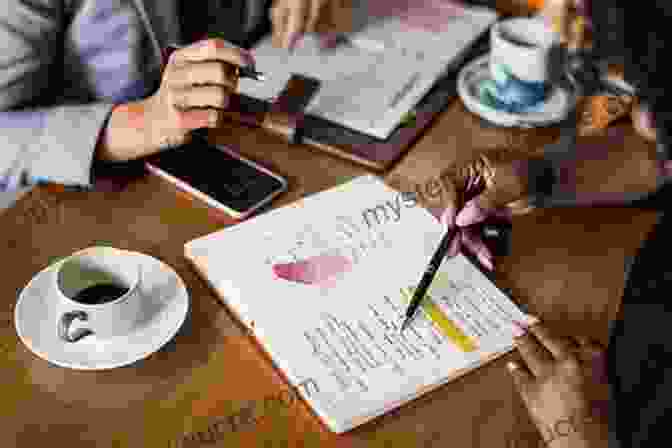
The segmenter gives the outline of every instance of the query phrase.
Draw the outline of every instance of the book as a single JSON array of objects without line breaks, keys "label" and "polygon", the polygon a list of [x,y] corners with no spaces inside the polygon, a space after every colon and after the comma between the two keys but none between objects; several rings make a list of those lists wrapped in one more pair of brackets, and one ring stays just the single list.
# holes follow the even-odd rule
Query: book
[{"label": "book", "polygon": [[515,323],[530,324],[534,321],[462,254],[443,262],[414,321],[402,334],[399,330],[407,304],[442,235],[442,225],[408,193],[396,192],[375,175],[366,175],[187,243],[183,249],[186,257],[223,302],[254,337],[292,388],[296,389],[318,418],[333,432],[342,433],[386,413],[512,350],[520,329]]},{"label": "book", "polygon": [[497,18],[496,12],[485,7],[468,6],[449,0],[422,0],[411,2],[404,0],[360,0],[353,3],[353,28],[334,48],[322,49],[317,35],[306,34],[292,53],[273,46],[271,35],[264,38],[253,47],[258,69],[266,74],[266,81],[262,83],[242,78],[239,83],[239,93],[256,99],[272,102],[295,72],[322,81],[320,90],[306,107],[306,113],[347,128],[380,139],[387,139],[439,78],[456,63],[468,48]]}]

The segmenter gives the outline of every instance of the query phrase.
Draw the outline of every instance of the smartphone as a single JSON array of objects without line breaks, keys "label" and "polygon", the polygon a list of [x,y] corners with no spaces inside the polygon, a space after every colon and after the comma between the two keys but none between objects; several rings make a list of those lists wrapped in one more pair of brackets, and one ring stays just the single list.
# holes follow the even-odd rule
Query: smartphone
[{"label": "smartphone", "polygon": [[243,157],[232,149],[224,146],[211,144],[202,136],[194,134],[192,141],[178,147],[169,149],[148,158],[145,165],[149,172],[158,176],[171,183],[184,192],[196,198],[236,219],[244,219],[287,190],[287,181],[279,175]]}]

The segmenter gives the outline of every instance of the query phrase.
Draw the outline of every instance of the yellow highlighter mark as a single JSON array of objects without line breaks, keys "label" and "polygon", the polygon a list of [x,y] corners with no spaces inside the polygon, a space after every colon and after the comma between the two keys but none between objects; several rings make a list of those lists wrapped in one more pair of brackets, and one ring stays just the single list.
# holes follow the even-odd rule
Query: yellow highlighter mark
[{"label": "yellow highlighter mark", "polygon": [[[439,327],[446,337],[450,340],[460,349],[465,352],[471,352],[477,349],[477,345],[465,334],[444,314],[431,297],[428,292],[422,302],[421,307],[434,324]],[[416,287],[410,287],[405,290],[401,290],[403,297],[406,302],[410,302]]]}]

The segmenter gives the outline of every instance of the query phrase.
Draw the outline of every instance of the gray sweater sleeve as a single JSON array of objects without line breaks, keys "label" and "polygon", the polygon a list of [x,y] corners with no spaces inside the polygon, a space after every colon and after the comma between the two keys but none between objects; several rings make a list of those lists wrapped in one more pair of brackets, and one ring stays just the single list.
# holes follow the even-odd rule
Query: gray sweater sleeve
[{"label": "gray sweater sleeve", "polygon": [[5,207],[24,190],[33,183],[44,181],[87,187],[91,184],[90,170],[98,136],[110,112],[112,104],[101,102],[85,104],[58,104],[51,106],[36,107],[46,98],[59,96],[57,77],[52,69],[58,66],[61,51],[65,17],[62,2],[57,0],[5,0],[0,3],[0,192],[0,203]]}]

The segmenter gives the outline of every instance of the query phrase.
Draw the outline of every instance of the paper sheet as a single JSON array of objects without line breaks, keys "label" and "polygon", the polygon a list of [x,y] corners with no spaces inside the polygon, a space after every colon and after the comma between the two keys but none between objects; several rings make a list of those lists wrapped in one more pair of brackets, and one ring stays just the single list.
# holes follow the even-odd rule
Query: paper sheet
[{"label": "paper sheet", "polygon": [[421,310],[409,329],[400,335],[399,329],[407,303],[441,237],[441,227],[427,211],[400,196],[373,176],[365,176],[334,190],[330,190],[304,200],[302,205],[275,210],[244,223],[189,243],[187,251],[229,304],[237,310],[293,385],[308,384],[302,391],[317,413],[337,432],[383,413],[428,388],[437,386],[462,369],[472,368],[485,358],[512,348],[514,334],[518,331],[514,321],[525,322],[530,320],[462,255],[445,261],[430,288]]}]

